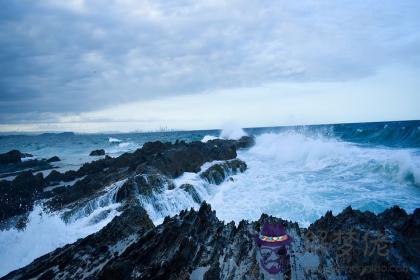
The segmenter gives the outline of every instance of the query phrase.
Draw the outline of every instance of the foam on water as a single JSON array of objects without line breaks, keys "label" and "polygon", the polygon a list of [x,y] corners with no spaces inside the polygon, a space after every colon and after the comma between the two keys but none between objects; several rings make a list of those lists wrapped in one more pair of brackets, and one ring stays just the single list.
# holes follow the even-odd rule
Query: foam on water
[{"label": "foam on water", "polygon": [[[45,254],[57,248],[76,241],[78,239],[98,231],[112,220],[119,212],[116,210],[119,204],[111,204],[105,207],[96,209],[91,215],[83,217],[72,223],[65,223],[61,218],[59,213],[52,214],[48,214],[43,211],[41,206],[36,206],[30,214],[28,223],[25,230],[21,231],[14,229],[6,231],[0,231],[0,277],[15,269],[22,267],[30,263],[36,258]],[[92,219],[104,211],[109,211],[108,215],[102,219],[92,222]]]},{"label": "foam on water", "polygon": [[221,138],[215,136],[209,135],[205,135],[207,136],[204,136],[202,140],[201,141],[201,142],[206,143],[209,141],[219,139]]},{"label": "foam on water", "polygon": [[118,138],[110,137],[109,137],[108,140],[110,143],[119,143],[123,141],[119,139]]},{"label": "foam on water", "polygon": [[248,151],[241,151],[238,156],[247,163],[248,169],[245,173],[238,175],[234,182],[228,181],[219,186],[219,190],[209,201],[221,219],[238,221],[242,219],[256,220],[264,213],[299,222],[303,226],[307,226],[330,209],[336,214],[349,205],[358,209],[379,212],[394,205],[399,205],[409,211],[413,211],[416,207],[420,207],[420,155],[416,150],[383,148],[358,145],[320,136],[311,136],[301,133],[288,131],[281,133],[267,133],[256,137],[256,145]]},{"label": "foam on water", "polygon": [[229,124],[225,124],[221,132],[219,137],[223,139],[226,139],[237,140],[244,136],[248,135],[247,134],[243,129],[235,124],[231,123],[227,123]]},{"label": "foam on water", "polygon": [[160,193],[156,193],[150,197],[145,197],[139,194],[138,199],[143,208],[144,208],[155,225],[161,224],[166,216],[173,216],[177,214],[182,210],[189,209],[189,208],[198,209],[200,205],[196,202],[194,200],[190,194],[179,187],[185,184],[189,184],[193,185],[195,190],[201,199],[208,201],[218,192],[218,186],[209,183],[205,181],[200,177],[200,173],[216,163],[220,163],[220,161],[214,161],[212,162],[208,162],[203,165],[199,173],[194,173],[186,172],[181,176],[173,180],[175,187],[174,189],[167,189],[167,188]]},{"label": "foam on water", "polygon": [[[229,180],[217,186],[204,181],[196,173],[185,173],[174,181],[176,187],[147,198],[139,196],[139,200],[155,224],[161,223],[164,217],[178,214],[180,210],[200,207],[187,192],[179,187],[185,183],[192,184],[200,197],[210,203],[220,219],[237,222],[242,219],[257,220],[263,212],[296,222],[305,227],[331,209],[336,214],[349,205],[358,209],[379,212],[396,204],[411,212],[420,205],[420,152],[418,148],[419,128],[404,129],[388,128],[392,133],[363,128],[349,129],[338,126],[313,130],[303,127],[295,130],[287,129],[273,133],[257,133],[255,146],[248,150],[238,151],[238,157],[246,162],[248,169],[242,174],[233,175],[233,181]],[[43,210],[37,205],[29,217],[29,223],[24,231],[12,230],[0,231],[0,276],[29,263],[37,257],[99,230],[118,215],[115,193],[124,181],[109,186],[105,193],[70,215],[66,224],[61,217],[63,213],[46,214]],[[98,135],[64,137],[48,138],[54,145],[47,144],[39,149],[33,143],[35,151],[25,149],[39,158],[57,154],[65,160],[56,164],[64,169],[92,159],[87,154],[94,148],[105,148],[108,153],[118,154],[140,147],[150,137],[146,134],[141,138],[131,139],[122,135],[116,138]],[[217,138],[238,139],[247,134],[236,126],[226,126],[218,138],[210,132],[182,134],[184,138],[206,141]],[[162,141],[178,139],[180,135],[175,133],[162,136]],[[2,139],[12,148],[14,144],[12,137]],[[406,146],[397,145],[399,139],[405,139]],[[202,171],[216,162],[203,164]],[[382,142],[390,145],[381,146]]]},{"label": "foam on water", "polygon": [[106,153],[111,155],[114,156],[118,156],[125,152],[128,152],[136,150],[137,149],[142,147],[132,142],[128,142],[130,141],[126,142],[120,142],[116,145],[114,145],[110,146],[112,147],[106,148]]}]

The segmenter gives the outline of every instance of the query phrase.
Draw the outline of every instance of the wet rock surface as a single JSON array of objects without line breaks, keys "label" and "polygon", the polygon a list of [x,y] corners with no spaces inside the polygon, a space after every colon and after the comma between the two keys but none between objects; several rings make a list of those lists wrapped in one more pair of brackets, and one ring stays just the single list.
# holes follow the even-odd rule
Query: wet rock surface
[{"label": "wet rock surface", "polygon": [[246,163],[238,159],[227,161],[220,163],[215,164],[210,167],[201,173],[200,177],[204,179],[209,183],[218,185],[222,183],[228,176],[238,174],[236,173],[244,172],[247,168]]},{"label": "wet rock surface", "polygon": [[89,155],[92,156],[100,156],[105,155],[105,150],[103,149],[97,149],[99,150],[95,150],[91,151]]},{"label": "wet rock surface", "polygon": [[202,200],[200,196],[197,192],[194,186],[190,184],[186,183],[181,185],[180,188],[189,194],[193,199],[196,203],[201,203]]},{"label": "wet rock surface", "polygon": [[48,159],[35,159],[32,155],[27,153],[23,153],[17,150],[13,150],[6,153],[0,154],[0,178],[3,178],[11,176],[16,176],[24,172],[29,171],[34,172],[52,169],[54,166],[50,164],[61,160],[56,156],[54,156]]},{"label": "wet rock surface", "polygon": [[[107,157],[84,164],[77,170],[72,170],[62,173],[53,169],[42,181],[41,187],[30,185],[18,188],[16,192],[13,181],[1,181],[1,187],[0,192],[5,195],[0,198],[3,202],[0,206],[0,223],[16,215],[26,214],[33,209],[34,202],[39,199],[48,198],[43,206],[49,211],[55,211],[67,208],[72,210],[86,206],[92,200],[103,194],[109,186],[122,180],[128,180],[117,194],[118,203],[124,199],[131,199],[134,193],[147,195],[153,192],[161,192],[164,182],[167,189],[173,188],[171,180],[186,172],[199,172],[202,165],[206,162],[221,160],[230,160],[236,158],[236,148],[246,146],[253,142],[244,137],[239,140],[212,140],[207,143],[197,142],[187,143],[181,140],[175,143],[149,142],[144,144],[142,148],[132,153],[127,153],[115,158]],[[29,171],[22,171],[23,176],[29,177],[31,172],[52,168],[51,162],[58,161],[59,157],[53,157],[47,160],[26,160],[18,163],[4,164],[0,165],[4,170],[15,171],[18,164],[20,169],[30,168]],[[12,151],[6,155],[2,154],[5,162],[18,161],[26,155],[18,151]],[[60,185],[67,182],[74,182],[69,186],[61,186],[42,192],[43,187]],[[43,176],[41,174],[30,176]],[[20,185],[17,178],[16,184]]]},{"label": "wet rock surface", "polygon": [[[155,227],[139,201],[139,196],[150,198],[166,190],[171,191],[174,187],[173,179],[186,172],[194,172],[211,184],[219,184],[229,176],[246,170],[246,163],[236,159],[236,148],[248,148],[252,143],[252,138],[242,138],[238,141],[228,140],[211,140],[206,143],[197,142],[187,143],[181,141],[174,143],[151,142],[144,145],[142,149],[113,158],[109,157],[84,164],[79,170],[62,173],[53,170],[45,179],[41,173],[24,172],[12,181],[0,181],[0,222],[15,218],[17,227],[24,227],[26,214],[32,209],[35,201],[41,198],[50,199],[43,205],[52,211],[67,209],[62,218],[67,222],[76,216],[89,214],[101,203],[118,202],[120,214],[98,232],[56,250],[37,259],[30,264],[7,275],[3,279],[187,279],[193,274],[202,274],[204,279],[263,279],[267,274],[260,267],[257,255],[259,249],[253,240],[265,223],[281,224],[293,241],[282,256],[282,270],[279,279],[418,279],[420,275],[420,209],[416,209],[412,215],[397,207],[393,207],[379,214],[354,210],[349,207],[335,217],[330,211],[307,228],[300,228],[297,223],[263,214],[257,222],[242,221],[238,224],[221,222],[207,203],[203,202],[199,210],[184,210],[174,217],[167,217],[160,225]],[[192,184],[184,183],[179,188],[190,195],[195,202],[200,203],[202,199]],[[46,187],[61,182],[75,181],[74,185],[45,191]],[[200,168],[205,162],[220,161],[200,173]],[[109,214],[109,210],[95,216],[98,220]]]},{"label": "wet rock surface", "polygon": [[41,172],[34,176],[32,172],[28,171],[20,174],[12,181],[8,181],[4,180],[0,181],[0,224],[11,217],[24,214],[33,209],[34,202],[42,196],[43,188],[46,184]]},{"label": "wet rock surface", "polygon": [[[118,194],[119,199],[127,195],[141,183],[142,177],[146,176],[152,178],[154,173],[160,175],[154,177],[165,177],[169,179],[175,178],[186,172],[199,172],[202,165],[206,162],[218,160],[228,160],[236,158],[236,141],[226,140],[213,140],[206,143],[198,142],[187,143],[182,141],[174,143],[163,143],[158,141],[145,143],[142,148],[132,153],[126,153],[116,158],[107,158],[98,160],[85,164],[78,170],[72,174],[71,179],[80,178],[73,186],[66,188],[61,192],[53,197],[47,204],[50,209],[55,210],[61,209],[67,207],[76,202],[93,196],[99,191],[116,182],[124,179],[128,179],[127,185]],[[47,181],[54,180],[56,181],[67,174],[55,173],[52,179],[47,176]],[[138,190],[147,192],[147,189],[137,188]]]},{"label": "wet rock surface", "polygon": [[46,160],[48,163],[61,161],[61,160],[58,156],[54,156]]},{"label": "wet rock surface", "polygon": [[23,155],[20,151],[16,150],[11,150],[11,151],[1,154],[0,155],[0,164],[7,164],[20,163],[23,156]]},{"label": "wet rock surface", "polygon": [[[32,264],[8,274],[4,279],[26,279],[39,276],[43,279],[66,279],[75,277],[85,279],[190,279],[190,274],[199,269],[203,269],[205,279],[265,279],[256,257],[258,248],[253,240],[264,223],[281,223],[289,236],[293,237],[293,242],[288,245],[285,266],[280,275],[280,279],[419,279],[419,251],[420,209],[409,215],[397,207],[389,209],[379,215],[347,209],[335,217],[329,212],[311,225],[308,229],[301,228],[295,223],[263,214],[259,220],[254,222],[242,221],[237,225],[219,221],[209,204],[203,203],[198,211],[193,210],[185,211],[171,218],[166,218],[161,225],[154,227],[143,210],[137,206],[126,204],[122,214],[100,231],[96,233],[35,260]],[[363,239],[355,239],[347,254],[343,254],[343,250],[334,237],[340,232],[344,234],[352,231],[371,236],[382,233],[389,239],[387,246],[388,254],[365,252],[361,249],[365,244]],[[343,260],[343,256],[350,258],[348,262]]]},{"label": "wet rock surface", "polygon": [[97,276],[104,265],[112,259],[116,257],[121,253],[136,240],[146,232],[154,227],[146,212],[141,208],[134,206],[124,210],[122,214],[116,217],[106,226],[98,232],[76,242],[65,246],[37,259],[30,265],[24,268],[11,273],[4,278],[7,279],[29,279],[38,277],[42,279],[84,279]]}]

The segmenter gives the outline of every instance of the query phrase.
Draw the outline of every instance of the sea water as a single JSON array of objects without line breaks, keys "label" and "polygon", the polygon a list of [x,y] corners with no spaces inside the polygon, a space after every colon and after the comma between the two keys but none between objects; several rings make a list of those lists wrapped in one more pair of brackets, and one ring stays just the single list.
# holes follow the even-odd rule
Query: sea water
[{"label": "sea water", "polygon": [[[145,142],[154,141],[174,142],[178,139],[186,141],[206,141],[216,138],[237,138],[245,134],[255,136],[256,144],[251,149],[238,151],[238,157],[247,163],[248,169],[218,186],[209,184],[193,173],[186,173],[175,180],[176,187],[186,182],[192,183],[201,197],[210,203],[221,220],[238,222],[242,219],[256,220],[264,213],[298,222],[302,226],[306,226],[323,215],[328,210],[338,213],[349,205],[356,209],[367,210],[377,213],[396,204],[409,212],[420,206],[420,121],[286,127],[239,129],[230,127],[224,130],[147,133],[105,134],[75,134],[71,133],[32,135],[0,135],[0,153],[15,149],[32,154],[37,158],[47,158],[57,155],[63,160],[55,164],[59,170],[77,169],[81,164],[102,157],[89,157],[89,151],[104,148],[107,154],[114,156],[140,148]],[[30,215],[27,227],[22,231],[14,230],[0,231],[0,276],[25,265],[42,255],[99,230],[118,214],[117,204],[110,202],[67,223],[61,219],[61,213],[44,213],[38,205]],[[155,203],[159,205],[145,203],[144,207],[156,225],[167,215],[174,215],[183,209],[200,206],[185,192],[177,188],[161,193]],[[104,219],[95,220],[95,215],[106,210],[110,213]],[[213,163],[205,163],[203,170]]]}]

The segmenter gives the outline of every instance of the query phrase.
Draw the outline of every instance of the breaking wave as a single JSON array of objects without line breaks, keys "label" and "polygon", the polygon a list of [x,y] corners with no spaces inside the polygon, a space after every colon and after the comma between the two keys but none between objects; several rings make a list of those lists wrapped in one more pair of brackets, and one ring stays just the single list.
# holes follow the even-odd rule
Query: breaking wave
[{"label": "breaking wave", "polygon": [[248,164],[248,171],[237,176],[237,180],[223,183],[218,191],[209,201],[216,210],[219,217],[228,221],[238,221],[244,218],[252,220],[258,219],[263,212],[295,221],[305,227],[329,210],[337,213],[349,205],[358,209],[378,212],[397,204],[410,212],[420,205],[420,155],[416,149],[405,149],[365,146],[347,142],[331,137],[326,137],[319,134],[291,131],[276,133],[266,133],[256,137],[256,145],[248,151],[240,151],[238,156]]},{"label": "breaking wave", "polygon": [[[82,217],[76,221],[71,223],[65,223],[59,213],[49,214],[44,212],[41,206],[36,206],[29,216],[29,222],[24,230],[13,229],[6,231],[0,231],[0,266],[0,277],[13,270],[24,266],[30,263],[36,258],[45,254],[57,248],[73,242],[90,234],[97,232],[112,220],[118,213],[117,208],[120,204],[111,204],[102,208],[98,208],[89,215]],[[93,218],[97,217],[102,212],[107,211],[107,215],[93,222]]]},{"label": "breaking wave", "polygon": [[110,143],[119,143],[123,141],[119,139],[118,138],[110,137],[109,137],[108,140]]},{"label": "breaking wave", "polygon": [[234,124],[226,124],[222,130],[219,137],[223,139],[226,139],[237,140],[244,136],[248,135],[247,134],[242,128]]}]

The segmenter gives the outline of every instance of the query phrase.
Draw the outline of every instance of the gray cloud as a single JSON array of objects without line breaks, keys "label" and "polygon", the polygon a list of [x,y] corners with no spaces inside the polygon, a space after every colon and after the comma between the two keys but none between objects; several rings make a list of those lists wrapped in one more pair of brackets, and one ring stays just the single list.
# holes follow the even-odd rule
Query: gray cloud
[{"label": "gray cloud", "polygon": [[172,95],[197,93],[227,88],[262,85],[266,83],[296,80],[301,82],[350,80],[369,76],[385,65],[393,63],[411,64],[417,67],[420,61],[420,21],[416,12],[420,9],[419,1],[379,1],[301,2],[294,4],[289,1],[233,1],[228,4],[223,1],[136,1],[126,0],[105,2],[97,0],[43,1],[0,1],[0,123],[13,123],[44,120],[56,113],[77,113],[110,107],[114,105]]}]

